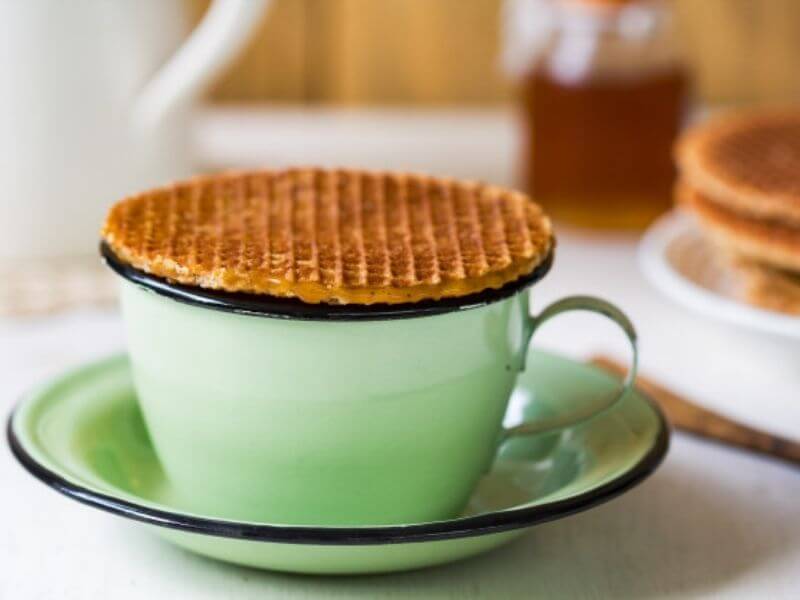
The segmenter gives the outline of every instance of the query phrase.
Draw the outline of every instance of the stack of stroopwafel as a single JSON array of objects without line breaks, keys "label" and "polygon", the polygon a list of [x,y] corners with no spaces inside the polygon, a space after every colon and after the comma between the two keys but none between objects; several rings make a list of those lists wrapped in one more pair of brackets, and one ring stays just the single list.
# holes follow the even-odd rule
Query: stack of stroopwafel
[{"label": "stack of stroopwafel", "polygon": [[676,153],[681,175],[676,190],[677,201],[694,214],[708,237],[721,251],[736,274],[743,298],[750,303],[770,309],[800,314],[800,108],[794,109],[767,109],[723,116],[691,130],[679,141]]},{"label": "stack of stroopwafel", "polygon": [[124,199],[111,209],[102,236],[118,258],[140,270],[184,284],[227,291],[297,298],[309,303],[361,304],[414,302],[466,295],[502,286],[529,274],[549,257],[553,242],[549,220],[529,197],[516,191],[487,185],[419,175],[310,168],[228,174],[199,178]]}]

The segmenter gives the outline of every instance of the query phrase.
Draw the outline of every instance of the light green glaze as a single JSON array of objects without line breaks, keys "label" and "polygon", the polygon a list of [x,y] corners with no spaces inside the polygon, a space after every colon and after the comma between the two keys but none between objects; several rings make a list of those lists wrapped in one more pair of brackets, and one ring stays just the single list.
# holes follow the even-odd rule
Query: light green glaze
[{"label": "light green glaze", "polygon": [[[479,478],[490,465],[503,435],[500,424],[535,325],[528,315],[527,292],[478,308],[429,317],[373,321],[305,321],[241,315],[183,304],[123,281],[121,297],[135,382],[146,423],[161,462],[187,508],[214,517],[303,525],[383,525],[451,518],[460,513]],[[582,419],[596,413],[602,406],[586,402],[576,409]],[[590,299],[595,304],[558,308],[551,313],[574,309],[615,310]],[[573,417],[565,413],[554,426],[567,425]]]},{"label": "light green glaze", "polygon": [[[69,373],[28,396],[15,413],[12,428],[21,446],[38,464],[76,485],[139,505],[174,512],[192,513],[163,471],[146,432],[136,400],[128,364],[121,356]],[[628,395],[619,405],[585,424],[559,434],[514,439],[505,445],[491,472],[484,476],[471,497],[465,515],[476,515],[549,503],[587,494],[627,474],[654,448],[664,425],[652,407],[637,393]],[[257,567],[305,573],[363,573],[402,570],[448,562],[489,550],[523,533],[524,529],[497,534],[477,535],[442,541],[360,546],[323,546],[236,540],[148,526],[164,537],[188,549],[217,559]],[[548,354],[533,352],[516,392],[515,408],[522,409],[523,417],[552,417],[583,402],[589,392],[611,392],[615,385],[607,376],[591,368]]]},{"label": "light green glaze", "polygon": [[218,517],[297,524],[361,525],[426,521],[458,514],[495,453],[501,420],[522,358],[524,295],[483,308],[427,318],[363,322],[314,322],[239,315],[185,305],[123,282],[122,305],[135,381],[146,424],[167,474],[184,497],[182,503],[198,512]]}]

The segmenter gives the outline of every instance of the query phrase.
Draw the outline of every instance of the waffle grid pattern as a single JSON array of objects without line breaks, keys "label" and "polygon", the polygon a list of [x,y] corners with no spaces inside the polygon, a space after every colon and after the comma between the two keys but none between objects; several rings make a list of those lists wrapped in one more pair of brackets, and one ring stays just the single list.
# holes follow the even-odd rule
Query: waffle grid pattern
[{"label": "waffle grid pattern", "polygon": [[550,223],[536,204],[519,192],[476,183],[405,174],[313,169],[295,169],[221,175],[196,179],[124,199],[112,208],[102,234],[117,255],[136,268],[183,283],[216,289],[299,297],[305,301],[342,303],[403,302],[462,295],[505,284],[529,272],[546,257],[552,244]]},{"label": "waffle grid pattern", "polygon": [[771,110],[749,112],[719,118],[691,130],[678,145],[677,156],[683,177],[688,184],[716,201],[746,216],[790,222],[800,227],[800,110]]}]

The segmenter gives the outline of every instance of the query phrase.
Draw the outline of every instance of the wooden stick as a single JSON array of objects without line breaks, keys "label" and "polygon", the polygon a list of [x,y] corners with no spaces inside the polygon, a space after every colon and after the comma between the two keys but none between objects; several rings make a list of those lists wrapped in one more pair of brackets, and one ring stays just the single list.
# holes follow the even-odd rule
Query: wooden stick
[{"label": "wooden stick", "polygon": [[[719,414],[701,407],[658,384],[640,375],[636,384],[640,390],[657,402],[674,428],[705,438],[778,458],[796,465],[800,465],[800,444],[741,424]],[[619,378],[624,375],[626,368],[609,357],[603,356],[596,356],[589,360],[591,364]]]}]

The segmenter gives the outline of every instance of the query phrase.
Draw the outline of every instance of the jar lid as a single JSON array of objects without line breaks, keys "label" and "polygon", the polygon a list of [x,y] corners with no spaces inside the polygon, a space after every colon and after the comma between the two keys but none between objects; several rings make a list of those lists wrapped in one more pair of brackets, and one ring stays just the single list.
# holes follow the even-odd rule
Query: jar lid
[{"label": "jar lid", "polygon": [[577,4],[582,4],[593,5],[612,8],[615,7],[620,7],[642,1],[643,0],[562,0],[562,2],[569,2]]},{"label": "jar lid", "polygon": [[588,9],[592,9],[600,11],[613,12],[637,5],[650,6],[663,4],[665,0],[559,0],[559,3],[567,7],[571,5],[577,7]]},{"label": "jar lid", "polygon": [[653,35],[658,29],[665,29],[662,24],[670,22],[672,10],[672,0],[506,0],[503,11],[503,64],[507,73],[516,78],[523,77],[535,61],[546,49],[555,31],[570,31],[574,38],[592,36],[596,39],[605,34],[622,39],[635,41],[652,40],[655,46],[665,47],[673,44]]}]

